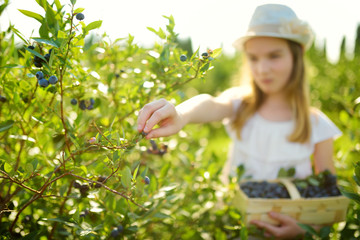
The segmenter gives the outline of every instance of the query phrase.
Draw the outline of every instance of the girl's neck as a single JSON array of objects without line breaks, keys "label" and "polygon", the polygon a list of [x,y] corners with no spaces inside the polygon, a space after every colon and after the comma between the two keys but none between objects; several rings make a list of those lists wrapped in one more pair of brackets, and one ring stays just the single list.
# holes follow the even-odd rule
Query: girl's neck
[{"label": "girl's neck", "polygon": [[266,96],[264,103],[261,105],[265,106],[279,108],[287,108],[291,109],[291,105],[290,103],[284,94],[278,94],[274,95],[270,95]]},{"label": "girl's neck", "polygon": [[258,110],[259,114],[266,119],[273,121],[287,121],[292,119],[292,110],[290,102],[288,101],[284,95],[270,95],[272,96],[267,96],[265,100]]}]

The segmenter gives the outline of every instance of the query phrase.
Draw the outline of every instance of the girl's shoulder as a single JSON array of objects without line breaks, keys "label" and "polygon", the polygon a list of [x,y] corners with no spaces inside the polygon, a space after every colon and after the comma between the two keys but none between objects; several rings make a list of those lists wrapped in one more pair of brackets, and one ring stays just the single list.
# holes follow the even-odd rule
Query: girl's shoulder
[{"label": "girl's shoulder", "polygon": [[227,89],[217,96],[218,99],[221,99],[225,101],[242,101],[240,100],[244,98],[243,97],[250,94],[251,90],[251,88],[246,86],[235,86],[237,87],[232,87],[228,89]]},{"label": "girl's shoulder", "polygon": [[331,121],[328,116],[319,109],[315,107],[310,107],[310,113],[311,121],[315,124],[322,124],[322,123]]},{"label": "girl's shoulder", "polygon": [[329,117],[319,109],[313,107],[312,106],[310,110],[311,116],[311,120],[313,131],[314,141],[315,143],[330,138],[336,138],[342,134],[341,131]]}]

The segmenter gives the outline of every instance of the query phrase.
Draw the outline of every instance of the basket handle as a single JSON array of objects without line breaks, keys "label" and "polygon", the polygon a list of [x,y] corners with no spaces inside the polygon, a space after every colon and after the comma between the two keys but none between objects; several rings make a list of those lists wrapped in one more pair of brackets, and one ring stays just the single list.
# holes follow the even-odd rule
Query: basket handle
[{"label": "basket handle", "polygon": [[286,188],[287,189],[292,200],[296,199],[300,199],[301,197],[299,192],[294,184],[288,179],[284,178],[280,178],[279,180]]}]

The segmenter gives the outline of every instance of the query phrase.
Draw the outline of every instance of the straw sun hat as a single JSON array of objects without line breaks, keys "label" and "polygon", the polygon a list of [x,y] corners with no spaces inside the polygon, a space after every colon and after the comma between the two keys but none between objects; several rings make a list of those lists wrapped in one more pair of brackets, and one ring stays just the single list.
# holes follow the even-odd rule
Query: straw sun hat
[{"label": "straw sun hat", "polygon": [[274,37],[286,39],[294,41],[302,45],[305,49],[309,48],[312,42],[313,37],[313,33],[309,25],[305,22],[299,19],[295,13],[292,9],[284,5],[276,4],[266,4],[257,7],[254,12],[250,21],[247,31],[245,35],[236,40],[233,44],[234,47],[240,50],[243,48],[245,42],[251,38],[259,36]]}]

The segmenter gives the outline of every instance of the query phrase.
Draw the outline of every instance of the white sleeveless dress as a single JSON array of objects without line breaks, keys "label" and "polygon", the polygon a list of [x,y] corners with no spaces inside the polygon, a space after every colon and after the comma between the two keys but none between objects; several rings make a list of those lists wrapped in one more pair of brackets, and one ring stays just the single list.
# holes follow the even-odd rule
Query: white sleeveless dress
[{"label": "white sleeveless dress", "polygon": [[[341,135],[341,131],[323,112],[319,111],[316,113],[312,113],[311,118],[312,130],[310,142],[306,144],[296,143],[287,141],[287,137],[292,133],[294,122],[293,120],[280,122],[267,120],[258,113],[254,114],[248,121],[243,128],[241,134],[241,140],[237,139],[235,130],[230,125],[230,120],[225,124],[227,132],[233,141],[230,147],[228,159],[224,169],[224,177],[229,176],[235,176],[237,167],[242,164],[245,168],[245,177],[249,177],[260,180],[268,180],[277,178],[278,173],[281,168],[287,169],[291,168],[295,168],[295,178],[303,178],[312,174],[312,166],[310,158],[314,151],[315,144],[330,138],[335,138]],[[240,106],[241,99],[232,100],[234,112]]]}]

